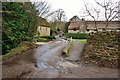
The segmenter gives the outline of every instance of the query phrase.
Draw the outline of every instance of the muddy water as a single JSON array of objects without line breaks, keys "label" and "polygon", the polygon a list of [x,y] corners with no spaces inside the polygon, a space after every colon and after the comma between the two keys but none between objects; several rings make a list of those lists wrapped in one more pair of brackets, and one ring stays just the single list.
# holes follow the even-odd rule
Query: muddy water
[{"label": "muddy water", "polygon": [[[54,76],[59,72],[57,72],[58,71],[51,66],[56,63],[57,60],[56,58],[58,58],[64,47],[66,46],[62,44],[62,42],[58,41],[57,42],[53,42],[49,44],[44,45],[32,50],[30,50],[24,53],[24,54],[13,57],[10,59],[9,60],[5,61],[2,63],[2,70],[4,71],[2,73],[3,74],[2,77],[4,77],[4,78],[28,77],[27,75],[29,75],[29,78],[32,75],[32,77],[35,77],[35,75],[32,74],[35,74],[36,72],[39,72],[39,73],[37,73],[36,75],[38,75],[37,77],[41,77],[40,75],[43,74],[43,77],[52,77]],[[35,66],[36,64],[39,65],[41,62],[48,65],[45,65],[46,66],[46,69],[43,71],[42,72],[39,72],[39,68],[41,67],[41,64],[40,67],[38,66],[38,67]],[[51,76],[51,74],[55,74],[55,75]],[[25,74],[26,76],[22,75]],[[31,75],[28,74],[31,74]]]},{"label": "muddy water", "polygon": [[52,48],[60,45],[62,43],[58,42],[52,42],[49,44],[47,44],[39,47],[35,49],[30,50],[20,55],[14,56],[14,57],[7,60],[2,63],[2,65],[6,65],[10,66],[11,64],[11,66],[16,64],[20,62],[18,61],[22,61],[20,60],[30,63],[35,63],[36,62],[36,58],[38,58],[35,56],[40,56],[40,55],[45,53],[47,50],[52,49]]},{"label": "muddy water", "polygon": [[[37,53],[36,56],[37,54],[36,59],[37,59],[36,62],[37,60],[36,67],[37,65],[37,70],[42,74],[44,74],[43,77],[50,78],[54,78],[59,76],[59,72],[58,72],[57,68],[55,68],[56,63],[59,61],[60,55],[61,55],[64,48],[67,44],[64,44],[63,46],[63,42],[59,41],[60,42],[55,42],[57,43],[51,45],[55,45],[53,47],[48,50],[43,52],[42,54],[41,53]],[[41,49],[44,49],[44,47],[43,45]],[[42,55],[39,55],[38,55],[38,54],[40,54]]]},{"label": "muddy water", "polygon": [[[50,67],[54,66],[57,62],[59,59],[60,53],[61,55],[64,48],[66,45],[65,44],[63,45],[64,44],[60,41],[58,42],[56,42],[52,44],[52,48],[48,48],[50,49],[46,51],[44,50],[46,47],[47,46],[43,46],[40,48],[42,52],[36,53],[37,56],[35,56],[36,58],[36,65],[39,71],[41,71],[45,69],[48,69],[48,71],[51,71],[52,69]],[[49,70],[50,68],[51,70]]]},{"label": "muddy water", "polygon": [[[34,51],[35,53],[34,57],[37,59],[41,56],[43,56],[46,52],[47,51],[58,46],[59,46],[63,43],[59,41],[54,41],[56,42],[52,42],[49,44],[44,45],[39,47]],[[47,53],[48,53],[49,52],[47,52]]]}]

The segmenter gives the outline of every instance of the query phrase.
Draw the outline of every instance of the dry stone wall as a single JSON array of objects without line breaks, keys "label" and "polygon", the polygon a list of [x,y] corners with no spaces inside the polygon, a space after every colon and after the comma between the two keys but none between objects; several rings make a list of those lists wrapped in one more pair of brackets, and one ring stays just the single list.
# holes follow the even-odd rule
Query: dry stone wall
[{"label": "dry stone wall", "polygon": [[90,62],[100,65],[108,67],[112,67],[113,68],[118,67],[118,62],[120,53],[119,49],[120,41],[119,43],[120,38],[119,33],[120,35],[120,32],[112,31],[110,32],[102,32],[94,33],[90,33],[88,37],[88,41],[85,47],[84,54],[83,53],[84,60]]}]

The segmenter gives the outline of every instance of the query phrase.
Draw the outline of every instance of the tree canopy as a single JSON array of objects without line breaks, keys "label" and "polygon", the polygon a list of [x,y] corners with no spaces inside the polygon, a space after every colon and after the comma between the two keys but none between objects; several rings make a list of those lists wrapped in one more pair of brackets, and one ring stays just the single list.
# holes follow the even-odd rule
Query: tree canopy
[{"label": "tree canopy", "polygon": [[33,37],[36,32],[38,24],[37,20],[38,18],[38,12],[35,8],[33,3],[32,5],[31,2],[3,2],[2,5],[2,11],[3,9],[2,13],[3,11],[2,16],[2,37],[3,35],[2,42],[3,40],[2,44],[3,54],[7,53],[9,50],[15,47],[22,41],[31,41]]}]

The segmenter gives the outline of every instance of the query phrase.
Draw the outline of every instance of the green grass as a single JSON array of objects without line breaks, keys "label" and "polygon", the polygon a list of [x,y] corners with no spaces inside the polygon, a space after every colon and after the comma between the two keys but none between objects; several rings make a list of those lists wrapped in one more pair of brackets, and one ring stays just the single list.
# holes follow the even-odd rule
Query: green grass
[{"label": "green grass", "polygon": [[67,33],[64,35],[68,38],[72,37],[74,39],[87,39],[88,34],[86,33]]},{"label": "green grass", "polygon": [[2,56],[2,59],[3,61],[8,59],[14,56],[19,55],[25,52],[30,49],[32,49],[37,47],[39,46],[30,42],[23,42],[21,43],[17,46],[18,47],[11,49],[13,50],[8,51],[10,52]]},{"label": "green grass", "polygon": [[80,41],[82,43],[87,43],[87,39],[73,39],[73,41]]}]

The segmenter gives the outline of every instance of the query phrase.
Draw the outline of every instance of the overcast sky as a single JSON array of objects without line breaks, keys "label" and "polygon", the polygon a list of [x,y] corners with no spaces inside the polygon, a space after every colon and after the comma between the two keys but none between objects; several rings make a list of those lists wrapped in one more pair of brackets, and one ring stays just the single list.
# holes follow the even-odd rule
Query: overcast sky
[{"label": "overcast sky", "polygon": [[[51,8],[51,9],[55,11],[55,10],[59,9],[63,9],[65,12],[68,19],[68,20],[75,15],[78,15],[80,17],[84,11],[84,1],[86,3],[87,2],[89,6],[89,8],[94,7],[98,8],[98,5],[93,1],[95,0],[46,0],[44,1],[48,1],[49,4],[50,2]],[[98,0],[96,1],[102,2],[105,0]],[[111,0],[114,1],[120,1],[120,0]],[[36,0],[37,1],[42,1],[40,0]],[[32,0],[32,1],[36,1],[34,0]]]},{"label": "overcast sky", "polygon": [[75,15],[79,15],[80,10],[81,10],[84,5],[83,4],[83,0],[49,0],[53,9],[56,10],[54,9],[59,9],[60,8],[64,10],[68,19],[69,19]]},{"label": "overcast sky", "polygon": [[83,13],[84,9],[84,2],[90,3],[90,7],[92,7],[92,5],[96,6],[94,2],[94,0],[48,0],[51,4],[52,8],[55,10],[60,8],[64,10],[68,19],[69,19],[74,16],[76,15],[80,17],[80,14]]}]

